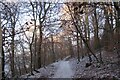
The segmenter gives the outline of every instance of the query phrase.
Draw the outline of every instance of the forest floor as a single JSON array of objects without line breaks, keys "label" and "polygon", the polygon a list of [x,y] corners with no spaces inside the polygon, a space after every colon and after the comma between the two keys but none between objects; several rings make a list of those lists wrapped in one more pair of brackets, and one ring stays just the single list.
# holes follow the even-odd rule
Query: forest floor
[{"label": "forest floor", "polygon": [[64,59],[54,63],[42,68],[41,68],[36,71],[40,71],[38,72],[33,71],[33,74],[35,75],[31,75],[27,74],[20,77],[24,78],[72,78],[74,75],[74,71],[72,70],[72,66],[69,64],[71,64],[70,61],[66,61],[66,58],[67,60],[69,56],[65,58]]},{"label": "forest floor", "polygon": [[[34,71],[33,74],[35,75],[31,75],[27,74],[20,77],[25,78],[115,78],[120,79],[119,75],[120,71],[118,66],[117,63],[117,55],[116,57],[115,53],[107,52],[103,51],[102,53],[103,57],[102,55],[104,63],[102,64],[96,63],[98,62],[93,62],[91,66],[87,67],[85,67],[86,63],[90,62],[89,61],[88,57],[86,55],[82,60],[81,58],[79,63],[76,57],[72,58],[68,58],[70,59],[66,58],[64,59],[54,63],[42,68],[38,69],[39,73],[38,73]],[[99,54],[96,53],[98,57],[99,57]],[[92,59],[94,60],[94,58],[92,55]]]},{"label": "forest floor", "polygon": [[69,63],[69,61],[60,61],[58,68],[53,77],[54,78],[71,78],[74,74],[74,72],[73,72]]},{"label": "forest floor", "polygon": [[[70,60],[73,66],[74,64],[73,69],[75,73],[73,77],[76,78],[108,78],[113,80],[113,78],[118,79],[120,79],[120,70],[117,63],[118,62],[117,57],[118,56],[114,53],[103,51],[102,54],[103,62],[105,63],[101,64],[96,62],[93,62],[91,66],[87,67],[85,67],[86,63],[90,62],[89,61],[88,57],[84,57],[82,60],[81,58],[79,64],[76,58],[73,58],[69,60],[69,62]],[[99,54],[97,54],[97,57],[99,57]],[[92,59],[94,59],[93,57],[92,55]]]}]

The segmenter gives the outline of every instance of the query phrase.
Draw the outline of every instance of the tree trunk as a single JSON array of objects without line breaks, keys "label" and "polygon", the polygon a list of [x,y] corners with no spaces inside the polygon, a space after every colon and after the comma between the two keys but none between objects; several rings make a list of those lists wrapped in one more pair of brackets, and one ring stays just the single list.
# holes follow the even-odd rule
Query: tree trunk
[{"label": "tree trunk", "polygon": [[68,38],[69,46],[69,51],[71,52],[69,52],[72,58],[74,55],[73,50],[71,37]]},{"label": "tree trunk", "polygon": [[37,43],[37,39],[36,30],[35,33],[35,41],[34,45],[35,43],[34,48],[35,46],[34,55],[34,64],[33,68],[35,71],[36,67],[36,54],[37,46],[36,41]]},{"label": "tree trunk", "polygon": [[3,44],[2,32],[1,21],[1,12],[0,15],[0,79],[5,79],[5,73],[4,69],[5,63],[4,57],[5,57],[4,53]]},{"label": "tree trunk", "polygon": [[94,33],[94,40],[95,44],[94,48],[95,50],[99,50],[100,56],[100,63],[103,63],[102,59],[101,46],[99,37],[98,33],[99,35],[99,32],[98,27],[99,29],[98,24],[97,15],[96,11],[96,7],[95,5],[94,14],[95,20]]},{"label": "tree trunk", "polygon": [[11,52],[12,50],[11,57],[11,74],[13,78],[15,76],[15,72],[14,61],[14,42],[15,32],[14,28],[15,30],[14,26],[14,22],[13,24],[12,31],[12,35],[11,48]]},{"label": "tree trunk", "polygon": [[[5,68],[5,56],[4,52],[3,43],[5,40],[5,38],[2,38],[2,57],[3,55],[2,60],[2,79],[5,79],[5,70],[4,72]],[[4,37],[5,35],[5,30],[3,30],[4,32]]]},{"label": "tree trunk", "polygon": [[[114,39],[112,38],[113,37],[113,30],[112,30],[112,26],[114,26],[112,25],[112,20],[111,20],[111,26],[109,21],[109,15],[108,15],[108,11],[106,9],[104,10],[104,15],[105,15],[105,25],[104,25],[104,32],[103,32],[103,37],[102,40],[103,40],[103,45],[105,47],[105,50],[109,51],[109,50],[112,50],[110,48],[114,48],[112,47],[112,42],[114,42],[113,40],[110,39]],[[113,19],[111,18],[111,19]],[[111,41],[112,41],[112,42]]]},{"label": "tree trunk", "polygon": [[51,35],[51,41],[52,45],[51,43],[52,50],[53,58],[52,59],[54,63],[55,61],[55,55],[54,48],[54,44],[53,35]]},{"label": "tree trunk", "polygon": [[95,19],[94,26],[94,48],[96,51],[99,47],[99,43],[98,30],[98,23],[97,19],[96,6],[94,9],[94,21]]},{"label": "tree trunk", "polygon": [[25,53],[23,45],[21,44],[23,55],[22,53],[23,63],[25,73],[27,73],[27,71],[25,59]]},{"label": "tree trunk", "polygon": [[47,61],[46,60],[46,55],[47,57],[46,52],[46,42],[44,45],[44,58],[43,60],[44,62],[43,61],[44,65],[45,66]]},{"label": "tree trunk", "polygon": [[[85,20],[86,24],[85,26],[84,24],[85,28],[85,37],[86,43],[90,46],[89,40],[90,42],[90,37],[89,24],[88,19],[88,15],[85,16],[86,22]],[[89,58],[89,59],[90,64],[92,61],[91,54],[90,56],[89,51],[87,47],[86,48],[87,54]]]},{"label": "tree trunk", "polygon": [[2,34],[1,21],[1,13],[0,15],[0,80],[2,79]]},{"label": "tree trunk", "polygon": [[84,58],[85,54],[84,56],[83,47],[83,43],[81,38],[80,41],[80,46],[81,54],[82,56],[80,57]]},{"label": "tree trunk", "polygon": [[80,50],[79,41],[79,34],[78,36],[79,33],[77,31],[77,48],[78,60],[80,63],[80,55],[79,52],[80,54],[79,48]]},{"label": "tree trunk", "polygon": [[39,42],[38,40],[39,43],[38,48],[39,46],[38,50],[38,54],[37,52],[38,58],[38,69],[41,68],[41,53],[42,41],[42,26],[39,26]]},{"label": "tree trunk", "polygon": [[32,74],[33,69],[33,65],[32,67],[33,63],[33,55],[32,46],[32,42],[30,45],[30,54],[31,58],[30,61],[31,59],[30,68],[31,72],[30,70],[32,76],[33,72]]},{"label": "tree trunk", "polygon": [[[114,45],[114,37],[113,24],[113,13],[110,13],[110,24],[111,22],[110,29],[110,49],[112,52]],[[112,6],[112,5],[111,4],[111,6]]]}]

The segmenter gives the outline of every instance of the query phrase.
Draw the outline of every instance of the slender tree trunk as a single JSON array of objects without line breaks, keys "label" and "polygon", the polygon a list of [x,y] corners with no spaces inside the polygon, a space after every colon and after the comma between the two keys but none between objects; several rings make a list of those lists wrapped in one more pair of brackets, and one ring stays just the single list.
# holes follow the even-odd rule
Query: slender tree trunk
[{"label": "slender tree trunk", "polygon": [[[3,44],[3,40],[4,40],[2,36],[2,32],[1,21],[1,12],[0,14],[0,79],[4,79],[3,80],[5,79],[5,70],[4,72],[5,62],[4,57],[5,57],[4,53]],[[4,36],[5,36],[5,35],[4,34]]]},{"label": "slender tree trunk", "polygon": [[53,62],[55,62],[55,55],[54,48],[54,44],[53,35],[51,35],[51,43],[53,44],[51,44],[53,57],[52,60],[53,58]]},{"label": "slender tree trunk", "polygon": [[[2,40],[2,65],[1,63],[2,67],[2,79],[4,80],[5,78],[5,58],[3,46],[3,38]],[[0,38],[0,40],[1,40],[1,39]]]},{"label": "slender tree trunk", "polygon": [[26,62],[24,61],[26,61],[25,57],[25,53],[24,48],[22,43],[21,42],[22,52],[23,52],[22,56],[23,62],[22,60],[23,64],[23,65],[25,73],[27,73]]},{"label": "slender tree trunk", "polygon": [[34,54],[34,67],[33,65],[34,69],[33,67],[34,71],[36,68],[36,59],[37,61],[36,56],[37,44],[36,45],[37,39],[36,30],[35,32],[35,44],[34,42],[35,46],[34,44],[35,49]]},{"label": "slender tree trunk", "polygon": [[44,67],[46,64],[46,55],[47,57],[46,52],[46,43],[44,43]]},{"label": "slender tree trunk", "polygon": [[69,46],[69,51],[71,52],[69,52],[72,58],[74,55],[73,50],[71,37],[68,38]]},{"label": "slender tree trunk", "polygon": [[1,12],[0,14],[0,80],[2,79],[2,34],[1,21]]},{"label": "slender tree trunk", "polygon": [[30,67],[31,71],[30,69],[31,75],[33,75],[32,70],[33,72],[33,65],[32,67],[33,63],[33,54],[32,47],[32,43],[30,43],[30,54],[31,58],[30,61],[31,59]]},{"label": "slender tree trunk", "polygon": [[[90,37],[89,24],[88,19],[88,15],[85,16],[86,22],[85,20],[86,24],[85,26],[84,24],[85,28],[85,37],[86,43],[90,46],[89,40],[90,42]],[[92,60],[91,56],[87,47],[86,48],[87,54],[89,58],[89,61],[91,64]]]},{"label": "slender tree trunk", "polygon": [[94,44],[95,42],[94,48],[96,51],[99,47],[99,43],[98,30],[98,23],[97,19],[96,6],[94,9],[94,21],[95,19],[94,26]]},{"label": "slender tree trunk", "polygon": [[[12,52],[11,55],[11,73],[12,77],[15,77],[15,68],[14,65],[15,67],[14,62],[14,42],[15,32],[14,28],[15,30],[15,27],[12,27],[12,35],[11,48]],[[14,24],[14,23],[13,22],[13,24]]]},{"label": "slender tree trunk", "polygon": [[80,57],[84,58],[83,46],[83,43],[81,38],[80,40],[80,48],[82,56]]},{"label": "slender tree trunk", "polygon": [[[103,34],[103,39],[104,43],[103,44],[105,48],[105,50],[109,51],[111,46],[111,40],[110,41],[111,37],[113,39],[112,36],[113,34],[112,25],[111,25],[110,25],[108,11],[106,10],[104,10],[105,19],[105,23],[104,27],[105,25],[104,29],[105,27]],[[110,23],[112,24],[112,22]],[[112,43],[113,41],[112,39]]]},{"label": "slender tree trunk", "polygon": [[111,24],[110,27],[110,50],[113,50],[114,44],[114,38],[113,40],[114,36],[113,25],[113,14],[111,12],[110,17]]},{"label": "slender tree trunk", "polygon": [[42,41],[42,26],[39,26],[39,42],[38,40],[39,44],[38,48],[39,47],[38,49],[38,54],[37,52],[38,58],[38,68],[41,68],[41,53]]},{"label": "slender tree trunk", "polygon": [[96,10],[96,5],[95,8],[94,12],[95,22],[95,28],[94,26],[95,31],[94,36],[95,42],[94,40],[95,44],[95,47],[94,48],[99,50],[100,56],[100,63],[103,63],[102,57],[101,48],[100,39],[98,35],[99,34],[98,25],[97,15]]},{"label": "slender tree trunk", "polygon": [[25,73],[27,73],[27,70],[25,60],[25,53],[23,53],[23,64]]},{"label": "slender tree trunk", "polygon": [[77,48],[78,60],[80,63],[80,55],[79,52],[80,54],[79,48],[80,50],[79,41],[79,34],[78,36],[79,33],[77,31]]}]

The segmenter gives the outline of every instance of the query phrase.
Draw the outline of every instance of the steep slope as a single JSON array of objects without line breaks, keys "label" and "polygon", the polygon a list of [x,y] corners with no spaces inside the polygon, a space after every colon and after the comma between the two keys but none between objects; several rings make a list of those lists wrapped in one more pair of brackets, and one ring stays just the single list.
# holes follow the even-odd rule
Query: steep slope
[{"label": "steep slope", "polygon": [[[70,60],[72,64],[72,65],[76,65],[73,67],[74,72],[75,70],[74,78],[110,78],[108,79],[113,78],[117,78],[117,79],[119,78],[120,80],[119,73],[120,71],[118,66],[117,63],[117,55],[114,53],[107,52],[103,51],[102,54],[103,59],[104,63],[102,64],[100,64],[94,61],[91,66],[90,66],[86,68],[85,66],[88,61],[88,57],[86,57],[80,60],[79,64],[76,58],[75,60],[75,58]],[[99,54],[96,55],[99,57]]]},{"label": "steep slope", "polygon": [[[86,63],[90,62],[88,61],[88,57],[87,56],[82,59],[81,58],[79,63],[77,60],[77,58],[66,58],[60,61],[54,63],[47,66],[45,67],[47,68],[42,68],[38,70],[41,73],[32,72],[35,74],[33,75],[29,75],[29,74],[21,76],[23,78],[105,78],[109,79],[107,78],[112,79],[110,78],[114,79],[112,78],[116,79],[120,79],[119,74],[120,70],[119,72],[119,68],[117,64],[117,57],[115,53],[111,53],[103,51],[102,54],[104,63],[102,64],[96,63],[98,62],[93,61],[92,65],[88,67],[85,67]],[[99,53],[97,53],[98,58],[99,57]],[[94,60],[94,57],[91,58]]]}]

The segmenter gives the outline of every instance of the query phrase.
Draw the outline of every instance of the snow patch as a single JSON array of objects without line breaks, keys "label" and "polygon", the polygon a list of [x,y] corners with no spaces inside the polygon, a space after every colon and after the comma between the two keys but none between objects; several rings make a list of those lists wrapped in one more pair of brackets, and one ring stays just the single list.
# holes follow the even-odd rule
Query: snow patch
[{"label": "snow patch", "polygon": [[72,70],[70,66],[69,61],[61,61],[57,70],[53,78],[73,78],[71,77],[75,74],[74,73]]}]

